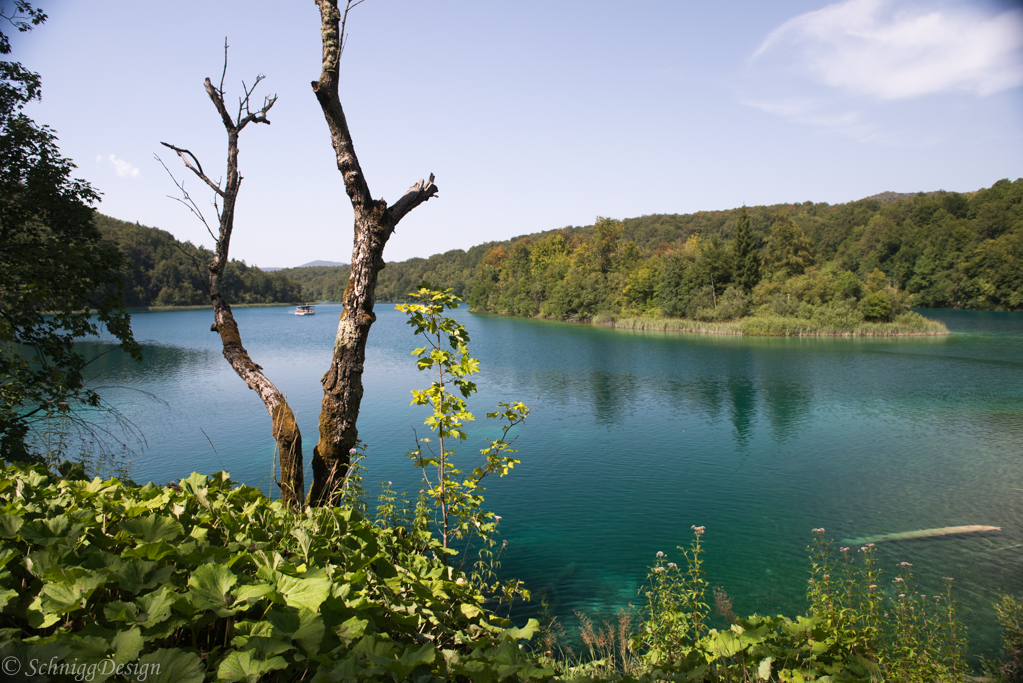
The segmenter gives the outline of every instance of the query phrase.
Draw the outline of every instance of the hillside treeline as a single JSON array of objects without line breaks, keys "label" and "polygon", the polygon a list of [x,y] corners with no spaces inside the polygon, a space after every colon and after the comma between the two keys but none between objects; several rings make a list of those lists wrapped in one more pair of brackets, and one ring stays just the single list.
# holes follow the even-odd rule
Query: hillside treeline
[{"label": "hillside treeline", "polygon": [[[94,220],[105,238],[117,244],[125,256],[123,272],[125,305],[129,307],[201,305],[208,303],[205,285],[208,274],[207,267],[213,256],[211,251],[176,239],[166,231],[117,220],[97,213]],[[280,272],[269,273],[232,259],[225,269],[223,291],[230,304],[287,303],[299,302],[304,299],[301,285]]]},{"label": "hillside treeline", "polygon": [[[547,231],[401,262],[390,262],[379,274],[377,301],[401,301],[423,281],[452,290],[477,310],[584,320],[603,313],[612,316],[635,315],[722,320],[768,308],[776,315],[801,315],[836,319],[894,317],[907,306],[1019,311],[1023,304],[1023,178],[1012,182],[1005,179],[977,192],[887,193],[840,205],[807,203],[746,207],[750,232],[745,259],[756,261],[756,281],[743,284],[735,248],[740,209],[677,215],[651,215],[619,221],[598,220],[594,225]],[[341,301],[350,268],[319,266],[278,270],[271,275],[299,283],[307,300]],[[183,283],[195,270],[177,248],[166,249]],[[238,273],[270,275],[233,261]],[[138,227],[115,221],[126,229]],[[870,307],[864,300],[875,294]]]},{"label": "hillside treeline", "polygon": [[[467,251],[458,249],[426,258],[415,258],[400,262],[389,262],[379,274],[376,296],[377,301],[406,301],[408,293],[416,289],[423,280],[447,288],[452,288],[459,297],[467,299],[478,275],[479,265],[486,253],[493,247],[501,243],[494,242],[472,247]],[[341,301],[349,272],[349,266],[328,267],[324,266],[311,266],[277,271],[301,284],[308,300]]]},{"label": "hillside treeline", "polygon": [[[522,237],[492,247],[481,259],[470,295],[470,305],[478,310],[560,318],[591,318],[599,314],[727,320],[754,314],[819,318],[824,325],[893,319],[907,306],[1015,310],[1023,308],[1023,178],[1013,182],[1002,180],[987,189],[967,194],[945,192],[882,196],[839,205],[805,203],[680,215],[658,215],[620,221],[599,219],[594,226]],[[745,238],[739,225],[747,223]]]}]

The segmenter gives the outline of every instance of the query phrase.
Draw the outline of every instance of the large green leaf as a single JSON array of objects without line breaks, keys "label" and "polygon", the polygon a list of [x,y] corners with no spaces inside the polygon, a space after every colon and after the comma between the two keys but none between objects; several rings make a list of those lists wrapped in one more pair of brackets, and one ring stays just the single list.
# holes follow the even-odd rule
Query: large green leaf
[{"label": "large green leaf", "polygon": [[287,661],[280,657],[275,657],[265,661],[257,658],[254,651],[243,651],[233,650],[224,658],[218,669],[218,680],[229,683],[240,681],[247,683],[256,683],[262,675],[271,671],[288,668]]},{"label": "large green leaf", "polygon": [[237,611],[230,609],[234,602],[229,596],[230,589],[237,583],[237,577],[228,569],[220,565],[208,564],[197,568],[189,579],[188,583],[190,600],[194,608],[201,610],[208,609],[212,610],[219,616],[224,617],[229,616]]},{"label": "large green leaf", "polygon": [[774,660],[774,656],[768,656],[761,661],[758,667],[757,675],[760,680],[765,681],[769,681],[771,676],[772,664]]},{"label": "large green leaf", "polygon": [[178,596],[169,586],[163,586],[158,590],[142,596],[137,600],[138,612],[137,621],[142,627],[149,628],[171,617],[171,608]]},{"label": "large green leaf", "polygon": [[17,662],[20,666],[20,670],[14,674],[9,668],[10,664],[6,664],[3,670],[9,677],[2,679],[14,683],[33,683],[44,679],[42,675],[34,675],[30,663],[36,661],[35,673],[38,673],[43,666],[51,661],[56,662],[66,661],[68,653],[68,646],[62,642],[49,641],[26,643],[19,640],[12,640],[4,643],[0,650],[0,662]]},{"label": "large green leaf", "polygon": [[104,605],[103,609],[106,620],[110,622],[137,622],[138,608],[134,603],[119,601],[113,601]]},{"label": "large green leaf", "polygon": [[11,547],[0,547],[0,569],[6,566],[11,561],[21,557],[21,552]]},{"label": "large green leaf", "polygon": [[177,649],[159,649],[155,652],[141,657],[134,673],[134,680],[139,682],[152,683],[203,683],[205,679],[205,670],[202,662],[196,654]]},{"label": "large green leaf", "polygon": [[[303,608],[287,610],[272,609],[263,617],[272,625],[276,633],[288,636],[300,647],[307,656],[312,657],[318,654],[325,630],[323,615]],[[356,637],[361,637],[367,622],[363,621],[363,628]],[[346,643],[351,641],[350,637]]]},{"label": "large green leaf", "polygon": [[368,625],[368,620],[353,616],[334,629],[335,635],[346,644],[351,644],[353,641],[362,637]]},{"label": "large green leaf", "polygon": [[12,598],[16,598],[19,594],[19,592],[15,590],[7,589],[0,589],[0,611],[3,611],[6,605]]},{"label": "large green leaf", "polygon": [[314,612],[318,611],[320,606],[329,596],[331,583],[322,570],[314,570],[309,572],[302,578],[290,576],[277,572],[276,590],[283,596],[290,607],[304,608]]},{"label": "large green leaf", "polygon": [[136,594],[143,590],[152,588],[167,581],[173,575],[175,568],[172,564],[161,567],[155,562],[133,557],[125,560],[120,568],[114,572],[122,589],[131,593]]},{"label": "large green leaf", "polygon": [[43,609],[41,596],[37,595],[26,610],[26,616],[29,624],[32,628],[39,629],[47,628],[60,620],[60,615]]},{"label": "large green leaf", "polygon": [[84,608],[94,591],[106,583],[106,576],[96,573],[90,573],[79,576],[71,581],[45,583],[39,595],[42,609],[45,613],[62,614],[78,608]]},{"label": "large green leaf", "polygon": [[435,660],[436,652],[435,647],[431,644],[425,644],[419,650],[415,650],[408,648],[398,657],[393,661],[385,665],[385,668],[392,673],[395,681],[402,681],[406,680],[408,676],[416,667],[431,663]]},{"label": "large green leaf", "polygon": [[[102,682],[115,676],[119,668],[132,665],[138,658],[144,643],[138,627],[116,632],[112,638],[108,636],[95,636],[73,637],[68,641],[70,649],[69,659],[89,666],[87,675],[95,675],[90,680]],[[96,665],[95,670],[90,665]]]},{"label": "large green leaf", "polygon": [[10,539],[16,537],[24,522],[21,517],[5,513],[0,513],[0,537]]},{"label": "large green leaf", "polygon": [[273,591],[273,587],[267,584],[250,584],[237,587],[234,592],[236,604],[245,603],[252,604]]},{"label": "large green leaf", "polygon": [[77,541],[84,528],[82,525],[73,525],[71,519],[66,515],[58,515],[53,517],[32,520],[22,525],[19,532],[22,539],[30,543],[46,546],[62,541],[68,540]]},{"label": "large green leaf", "polygon": [[149,515],[121,521],[118,526],[121,530],[133,537],[140,539],[142,543],[155,543],[159,541],[173,541],[184,535],[183,527],[178,521],[167,515]]},{"label": "large green leaf", "polygon": [[725,631],[712,634],[709,640],[709,650],[718,658],[725,658],[730,657],[743,649],[744,645],[739,636],[731,631]]},{"label": "large green leaf", "polygon": [[246,651],[254,651],[260,659],[266,659],[293,649],[294,647],[290,640],[280,636],[272,635],[268,636],[250,636],[244,646]]},{"label": "large green leaf", "polygon": [[501,637],[514,640],[530,640],[533,636],[535,632],[539,627],[539,622],[534,618],[530,618],[525,626],[521,628],[509,628],[503,631]]}]

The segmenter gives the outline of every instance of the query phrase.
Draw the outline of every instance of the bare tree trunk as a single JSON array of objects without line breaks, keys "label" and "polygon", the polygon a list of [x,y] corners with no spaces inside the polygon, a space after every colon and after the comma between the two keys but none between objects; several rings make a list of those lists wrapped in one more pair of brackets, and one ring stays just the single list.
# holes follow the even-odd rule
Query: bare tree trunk
[{"label": "bare tree trunk", "polygon": [[[205,79],[205,89],[220,114],[228,134],[227,177],[223,188],[205,175],[197,158],[188,150],[161,143],[177,152],[187,167],[211,188],[223,205],[218,207],[219,226],[214,257],[209,266],[209,295],[216,319],[210,330],[220,333],[225,358],[245,383],[259,395],[272,419],[272,433],[277,445],[281,468],[280,484],[283,501],[290,507],[300,506],[304,498],[301,436],[294,415],[285,398],[251,358],[242,343],[237,323],[220,289],[228,259],[236,203],[241,181],[238,171],[238,137],[242,129],[250,122],[270,124],[265,116],[276,101],[276,96],[265,99],[264,104],[257,112],[250,112],[249,97],[262,78],[260,75],[241,101],[236,119],[232,118],[224,103],[223,76],[219,88],[214,87],[209,79]],[[205,222],[197,207],[188,195],[184,193],[185,204]],[[225,44],[225,74],[226,70],[226,48]]]},{"label": "bare tree trunk", "polygon": [[383,250],[396,225],[404,215],[438,192],[432,176],[415,184],[393,205],[388,207],[386,200],[373,200],[357,158],[338,93],[339,65],[344,36],[344,23],[351,8],[362,0],[348,0],[342,17],[337,0],[315,0],[321,14],[322,68],[319,80],[312,82],[312,89],[323,110],[341,174],[354,211],[354,241],[349,280],[343,296],[344,307],[339,323],[331,364],[322,380],[324,393],[319,421],[319,441],[314,450],[312,466],[313,478],[307,503],[314,506],[335,502],[350,462],[350,451],[355,448],[358,438],[356,424],[363,392],[362,379],[366,343],[370,327],[375,320],[373,311],[378,272],[384,267]]}]

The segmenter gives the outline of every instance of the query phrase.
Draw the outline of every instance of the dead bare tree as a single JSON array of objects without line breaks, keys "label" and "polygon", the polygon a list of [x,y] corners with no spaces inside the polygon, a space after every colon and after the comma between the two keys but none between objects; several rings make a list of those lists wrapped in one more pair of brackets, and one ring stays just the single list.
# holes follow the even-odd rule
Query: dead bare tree
[{"label": "dead bare tree", "polygon": [[253,112],[250,105],[251,95],[264,77],[258,74],[251,87],[243,85],[243,96],[239,98],[238,112],[233,118],[225,104],[224,81],[227,68],[227,45],[225,40],[224,68],[219,87],[215,87],[209,78],[205,79],[205,90],[220,115],[228,137],[226,180],[223,184],[213,181],[205,174],[197,157],[189,150],[167,143],[160,143],[177,153],[187,168],[212,189],[215,195],[214,204],[218,215],[219,231],[215,236],[198,207],[185,190],[183,184],[175,181],[182,193],[181,201],[203,222],[215,240],[215,254],[208,268],[208,293],[214,312],[214,322],[210,330],[220,334],[224,356],[244,382],[259,395],[272,419],[272,434],[276,442],[281,469],[280,487],[283,501],[291,507],[300,506],[304,498],[303,462],[301,436],[295,417],[284,396],[265,375],[261,367],[252,360],[242,343],[237,323],[221,289],[221,285],[229,258],[229,247],[234,225],[235,207],[242,179],[238,170],[238,140],[240,132],[250,123],[270,124],[267,114],[276,102],[276,95],[265,97],[261,107]]},{"label": "dead bare tree", "polygon": [[343,12],[339,9],[337,0],[315,0],[321,14],[322,69],[318,80],[312,83],[312,89],[321,106],[329,129],[338,167],[354,211],[354,241],[349,279],[343,297],[344,308],[340,319],[330,367],[322,379],[324,393],[319,420],[319,440],[314,450],[312,465],[313,480],[307,501],[311,506],[333,503],[350,462],[350,452],[359,440],[356,423],[363,394],[362,377],[368,332],[375,319],[373,311],[378,273],[384,268],[383,249],[399,221],[414,208],[437,194],[432,173],[428,180],[420,180],[390,207],[384,199],[374,200],[357,158],[339,95],[339,63],[344,44],[344,29],[349,11],[365,0],[347,0]]}]

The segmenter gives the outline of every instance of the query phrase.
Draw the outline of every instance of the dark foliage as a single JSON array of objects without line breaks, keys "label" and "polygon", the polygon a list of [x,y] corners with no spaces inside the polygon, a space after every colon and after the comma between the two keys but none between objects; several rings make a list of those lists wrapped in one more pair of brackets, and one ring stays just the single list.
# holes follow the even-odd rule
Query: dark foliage
[{"label": "dark foliage", "polygon": [[[97,334],[102,324],[135,359],[141,353],[131,334],[129,317],[123,307],[119,271],[122,261],[120,251],[103,240],[92,219],[98,194],[88,183],[72,177],[74,163],[60,155],[54,130],[38,125],[23,113],[24,105],[40,96],[40,78],[17,63],[0,61],[0,456],[5,460],[34,460],[25,442],[31,429],[50,417],[82,407],[98,407],[99,395],[85,387],[83,372],[87,360],[75,350],[74,339]],[[19,1],[11,24],[23,31],[44,20],[46,16]],[[10,52],[8,40],[0,33],[0,54]]]},{"label": "dark foliage", "polygon": [[[206,287],[208,267],[213,255],[209,250],[176,240],[169,232],[96,214],[95,223],[105,238],[119,247],[125,259],[122,273],[125,304],[129,307],[202,305],[209,303]],[[231,260],[226,267],[223,288],[224,296],[233,304],[294,303],[302,301],[304,296],[301,285],[282,271],[265,272],[242,261]]]}]

